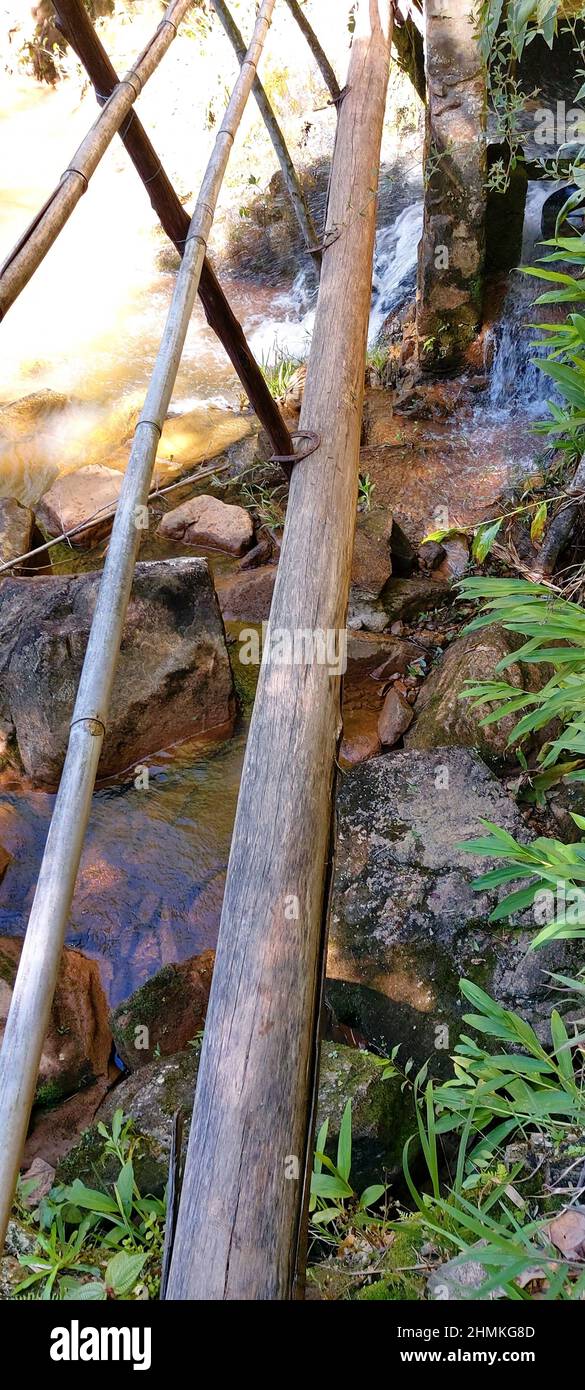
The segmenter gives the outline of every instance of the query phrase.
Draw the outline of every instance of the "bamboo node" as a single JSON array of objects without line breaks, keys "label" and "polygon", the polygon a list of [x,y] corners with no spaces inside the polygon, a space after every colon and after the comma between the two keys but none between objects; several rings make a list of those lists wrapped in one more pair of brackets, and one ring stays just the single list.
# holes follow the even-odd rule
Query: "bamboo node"
[{"label": "bamboo node", "polygon": [[76,174],[82,179],[84,186],[83,192],[87,191],[89,184],[86,174],[81,170],[72,165],[67,167],[62,176],[62,181],[70,174]]}]

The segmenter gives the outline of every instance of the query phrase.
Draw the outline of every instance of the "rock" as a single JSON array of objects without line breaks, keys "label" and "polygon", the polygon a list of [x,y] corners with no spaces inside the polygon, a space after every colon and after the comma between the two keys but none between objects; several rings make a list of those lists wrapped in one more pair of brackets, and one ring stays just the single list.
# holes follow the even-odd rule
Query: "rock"
[{"label": "rock", "polygon": [[369,600],[351,593],[348,616],[348,628],[353,629],[363,628],[375,632],[383,632],[399,621],[406,623],[414,621],[426,610],[438,607],[449,600],[449,591],[443,581],[426,578],[396,578],[392,577],[381,592],[377,600]]},{"label": "rock", "polygon": [[26,1194],[22,1194],[22,1204],[30,1209],[37,1207],[43,1197],[47,1196],[54,1184],[55,1170],[51,1163],[40,1157],[35,1157],[32,1163],[22,1174],[22,1182],[26,1184],[27,1190]]},{"label": "rock", "polygon": [[[416,722],[405,738],[407,748],[431,749],[440,745],[476,748],[489,761],[516,762],[516,754],[507,744],[508,737],[521,716],[521,712],[481,728],[481,721],[495,705],[487,704],[476,710],[472,708],[473,701],[460,698],[467,680],[481,682],[498,677],[495,668],[499,661],[519,647],[524,640],[495,624],[481,631],[462,636],[452,643],[442,660],[423,685],[416,706]],[[527,663],[515,663],[502,672],[502,678],[519,689],[537,690],[545,683],[547,668]],[[540,737],[549,737],[546,730]]]},{"label": "rock", "polygon": [[436,570],[446,558],[447,553],[443,545],[436,541],[427,541],[418,546],[417,557],[421,570],[428,572]]},{"label": "rock", "polygon": [[403,1079],[400,1074],[382,1081],[383,1069],[379,1059],[364,1051],[331,1042],[323,1042],[321,1052],[317,1128],[328,1118],[329,1122],[326,1146],[326,1153],[335,1161],[341,1123],[346,1103],[350,1099],[352,1108],[352,1151],[351,1186],[360,1194],[370,1184],[390,1181],[402,1173],[402,1152],[405,1141],[417,1130],[411,1090],[402,1088]]},{"label": "rock", "polygon": [[434,752],[404,751],[373,758],[343,777],[338,797],[338,838],[327,968],[327,998],[339,1023],[351,1026],[373,1047],[387,1049],[400,1042],[402,1063],[412,1055],[419,1064],[430,1058],[431,1072],[450,1073],[449,1053],[457,1040],[463,1006],[458,986],[461,976],[475,981],[507,1008],[516,1010],[546,1038],[550,1011],[549,970],[569,973],[575,950],[571,943],[556,942],[535,952],[526,951],[535,927],[529,918],[530,931],[487,923],[498,897],[492,892],[474,892],[471,880],[491,867],[490,861],[464,852],[458,844],[484,832],[480,821],[486,818],[523,840],[527,834],[515,804],[478,756],[466,748],[438,748]]},{"label": "rock", "polygon": [[413,708],[405,699],[401,693],[393,687],[386,696],[378,722],[378,733],[381,744],[392,747],[409,727],[414,716]]},{"label": "rock", "polygon": [[353,766],[381,751],[378,722],[384,699],[385,682],[394,676],[405,674],[410,663],[420,656],[420,649],[409,640],[361,632],[350,632],[348,636],[347,665],[343,683],[343,736],[339,755],[341,767]]},{"label": "rock", "polygon": [[376,600],[392,574],[392,564],[390,544],[393,522],[392,513],[383,508],[358,513],[354,540],[351,575],[352,603],[361,599]]},{"label": "rock", "polygon": [[[506,1297],[505,1291],[499,1287],[485,1294],[482,1293],[483,1285],[488,1283],[493,1275],[493,1264],[482,1265],[478,1260],[468,1259],[461,1265],[455,1257],[440,1265],[431,1273],[427,1282],[428,1295],[431,1300],[450,1301],[467,1301],[480,1298],[490,1301]],[[480,1241],[471,1248],[480,1252],[486,1241]]]},{"label": "rock", "polygon": [[70,403],[70,396],[47,389],[30,394],[16,401],[2,405],[0,409],[0,436],[12,438],[25,437],[52,416],[61,414]]},{"label": "rock", "polygon": [[32,1254],[35,1250],[37,1245],[36,1238],[22,1223],[14,1219],[9,1219],[4,1244],[4,1258],[0,1259],[0,1301],[12,1300],[15,1296],[17,1287],[26,1278],[30,1271],[19,1262],[19,1257]]},{"label": "rock", "polygon": [[[220,613],[206,562],[198,558],[139,564],[136,568],[99,770],[101,778],[120,772],[149,754],[199,733],[231,726],[235,707],[232,678]],[[58,781],[65,753],[74,701],[101,575],[92,573],[73,576],[6,580],[0,587],[0,728],[13,729],[10,751],[16,771],[22,771],[37,785],[54,786]]]},{"label": "rock", "polygon": [[268,621],[277,570],[276,566],[261,566],[249,572],[242,572],[226,577],[221,577],[216,580],[216,591],[224,620],[256,622]]},{"label": "rock", "polygon": [[185,1048],[203,1028],[211,983],[215,953],[209,950],[178,964],[167,965],[119,1006],[111,1016],[110,1023],[117,1053],[128,1068],[132,1070],[149,1064],[155,1057],[174,1055]]},{"label": "rock", "polygon": [[24,1164],[31,1165],[31,1170],[41,1162],[47,1162],[54,1170],[62,1158],[78,1140],[79,1136],[93,1123],[97,1110],[105,1098],[112,1083],[111,1073],[118,1074],[114,1065],[110,1063],[109,1071],[92,1084],[46,1109],[36,1106],[33,1111],[23,1157]]},{"label": "rock", "polygon": [[227,504],[212,496],[203,495],[191,499],[165,515],[159,525],[158,534],[185,544],[222,550],[239,557],[249,546],[253,537],[253,524],[249,513],[242,507]]},{"label": "rock", "polygon": [[[113,1087],[96,1114],[95,1122],[57,1167],[56,1181],[69,1183],[76,1177],[94,1187],[105,1188],[116,1178],[119,1165],[103,1152],[103,1139],[96,1128],[100,1122],[109,1127],[118,1107],[130,1116],[143,1139],[142,1154],[136,1166],[138,1186],[142,1192],[161,1193],[167,1181],[173,1119],[177,1109],[183,1108],[185,1119],[184,1145],[186,1149],[200,1054],[196,1048],[189,1048],[171,1056],[151,1061]],[[324,1042],[322,1049],[319,1097],[318,1124],[329,1117],[328,1152],[335,1154],[342,1114],[348,1097],[352,1100],[353,1163],[351,1179],[360,1193],[369,1183],[382,1181],[385,1170],[389,1179],[401,1170],[402,1145],[416,1127],[410,1091],[401,1092],[402,1077],[382,1081],[382,1068],[378,1060],[367,1053],[343,1045]]]},{"label": "rock", "polygon": [[[48,1031],[44,1042],[35,1098],[38,1105],[47,1105],[75,1092],[107,1073],[112,1040],[108,1024],[108,1011],[97,965],[79,952],[66,948],[63,952]],[[22,940],[11,937],[0,937],[0,1037],[3,1035],[22,947]]]},{"label": "rock", "polygon": [[469,547],[466,540],[462,537],[455,537],[446,540],[441,544],[446,554],[443,562],[438,568],[437,573],[447,580],[458,579],[465,573],[469,564]]},{"label": "rock", "polygon": [[551,788],[547,795],[548,808],[555,822],[551,829],[551,833],[554,838],[559,838],[566,842],[576,843],[583,838],[583,831],[576,824],[572,818],[572,814],[585,815],[585,783],[581,781],[571,781],[563,778]]},{"label": "rock", "polygon": [[90,548],[110,531],[123,480],[123,473],[100,464],[92,464],[60,477],[44,495],[36,508],[36,520],[48,537],[55,537],[78,527],[82,527],[71,538],[71,544],[78,549]]},{"label": "rock", "polygon": [[22,555],[32,549],[33,542],[34,518],[32,511],[15,500],[10,498],[0,499],[0,566],[16,561]]},{"label": "rock", "polygon": [[96,1114],[96,1124],[89,1129],[59,1164],[56,1175],[57,1183],[70,1183],[76,1178],[99,1190],[108,1190],[119,1174],[119,1164],[116,1158],[104,1152],[104,1141],[97,1127],[100,1122],[110,1127],[114,1113],[120,1107],[133,1121],[142,1139],[134,1164],[137,1185],[142,1194],[162,1195],[167,1182],[173,1118],[177,1110],[183,1108],[185,1115],[184,1152],[186,1147],[198,1065],[198,1052],[194,1049],[188,1049],[172,1057],[154,1061],[128,1077],[113,1089]]},{"label": "rock", "polygon": [[339,751],[339,761],[342,768],[352,767],[381,752],[381,742],[376,728],[366,715],[350,714],[344,719],[343,728],[343,736]]}]

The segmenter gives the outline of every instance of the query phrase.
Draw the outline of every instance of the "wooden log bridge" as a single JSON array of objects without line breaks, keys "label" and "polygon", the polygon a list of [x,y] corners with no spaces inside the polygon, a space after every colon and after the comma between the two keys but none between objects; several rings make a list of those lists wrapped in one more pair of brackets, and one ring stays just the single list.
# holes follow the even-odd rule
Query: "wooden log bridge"
[{"label": "wooden log bridge", "polygon": [[270,631],[343,633],[345,627],[358,488],[358,464],[375,227],[376,193],[392,31],[391,0],[361,0],[357,12],[345,98],[340,105],[328,210],[329,248],[325,251],[300,426],[320,436],[319,449],[293,469],[285,531],[246,754],[231,849],[210,1002],[205,1030],[167,1298],[202,1300],[281,1300],[292,1296],[311,1159],[311,1111],[317,1072],[316,1032],[324,961],[335,761],[340,727],[340,674],[317,660],[289,666],[270,663]]}]

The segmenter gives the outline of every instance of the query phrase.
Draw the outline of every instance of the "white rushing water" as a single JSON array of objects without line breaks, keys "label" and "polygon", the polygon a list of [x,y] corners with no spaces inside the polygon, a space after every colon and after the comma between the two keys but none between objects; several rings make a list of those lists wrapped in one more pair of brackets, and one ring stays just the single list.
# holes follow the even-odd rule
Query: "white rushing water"
[{"label": "white rushing water", "polygon": [[[369,345],[374,344],[386,318],[402,304],[415,285],[417,249],[422,229],[423,205],[418,199],[403,209],[391,226],[384,227],[377,232],[374,259],[372,303],[369,334]],[[274,362],[281,356],[306,359],[310,345],[315,315],[317,288],[311,275],[303,270],[297,277],[291,290],[275,297],[272,314],[250,334],[253,352],[262,363]]]},{"label": "white rushing water", "polygon": [[[554,384],[542,374],[534,360],[542,350],[535,348],[534,341],[540,335],[528,325],[552,317],[550,309],[545,312],[541,306],[534,307],[534,299],[548,287],[525,274],[519,269],[510,273],[510,282],[501,317],[493,332],[494,344],[487,408],[494,415],[508,415],[512,409],[521,408],[523,414],[537,417],[546,413],[546,400],[554,396]],[[547,248],[541,245],[541,220],[543,203],[560,184],[543,182],[530,185],[527,197],[521,262],[526,265],[536,264]]]}]

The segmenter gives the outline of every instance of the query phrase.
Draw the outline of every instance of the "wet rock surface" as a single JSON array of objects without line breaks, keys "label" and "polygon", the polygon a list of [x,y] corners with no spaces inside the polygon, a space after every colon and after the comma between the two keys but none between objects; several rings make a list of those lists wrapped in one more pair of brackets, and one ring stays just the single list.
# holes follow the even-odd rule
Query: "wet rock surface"
[{"label": "wet rock surface", "polygon": [[[63,953],[48,1031],[44,1043],[36,1091],[36,1104],[48,1105],[89,1085],[107,1074],[112,1039],[109,1027],[107,1006],[97,966],[80,953],[66,948]],[[0,940],[0,1038],[3,1034],[22,948],[22,940],[3,936]]]},{"label": "wet rock surface", "polygon": [[[183,738],[231,724],[235,708],[231,673],[220,612],[206,562],[199,559],[181,559],[137,565],[111,701],[109,724],[99,765],[100,777],[123,771],[142,757]],[[4,727],[9,756],[17,773],[21,768],[34,784],[53,786],[58,780],[66,749],[73,706],[101,576],[93,573],[73,577],[5,580],[0,587],[0,730]]]},{"label": "wet rock surface", "polygon": [[224,620],[255,622],[268,621],[277,571],[275,566],[261,566],[256,569],[218,578],[216,582],[216,591]]},{"label": "wet rock surface", "polygon": [[568,971],[574,952],[570,943],[559,942],[535,952],[526,952],[535,926],[527,919],[524,930],[487,922],[497,900],[493,892],[474,892],[471,881],[492,864],[465,852],[458,845],[482,832],[481,818],[491,820],[521,839],[527,834],[515,804],[476,754],[466,749],[439,748],[430,753],[411,750],[374,758],[348,773],[342,781],[338,798],[338,840],[327,968],[327,997],[339,1022],[353,1027],[371,1045],[390,1047],[400,1042],[402,1061],[412,1055],[418,1062],[431,1058],[431,1071],[450,1073],[449,1055],[460,1029],[462,1006],[458,985],[460,977],[471,978],[506,1007],[518,1010],[541,1034],[546,1034],[550,1009],[548,970]]}]

